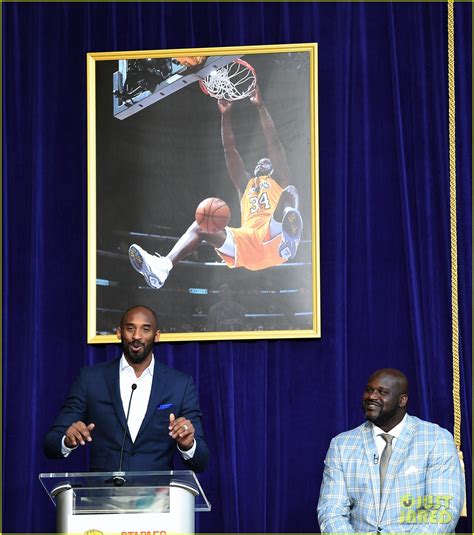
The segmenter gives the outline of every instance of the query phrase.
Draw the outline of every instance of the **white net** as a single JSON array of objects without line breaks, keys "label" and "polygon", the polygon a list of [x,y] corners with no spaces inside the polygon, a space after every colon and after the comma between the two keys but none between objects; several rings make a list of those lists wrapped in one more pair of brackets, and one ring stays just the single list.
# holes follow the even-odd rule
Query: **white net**
[{"label": "white net", "polygon": [[237,60],[213,72],[200,82],[201,87],[205,93],[217,99],[224,99],[230,101],[239,100],[251,96],[255,89],[257,81],[255,71],[249,64],[242,60]]}]

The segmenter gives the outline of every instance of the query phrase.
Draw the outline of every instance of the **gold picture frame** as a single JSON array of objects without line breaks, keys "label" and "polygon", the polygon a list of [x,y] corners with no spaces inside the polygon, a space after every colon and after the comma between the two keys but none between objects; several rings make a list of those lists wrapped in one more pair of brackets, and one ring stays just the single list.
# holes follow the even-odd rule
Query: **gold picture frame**
[{"label": "gold picture frame", "polygon": [[[87,343],[116,343],[115,329],[124,310],[139,303],[152,307],[158,315],[162,341],[310,338],[321,336],[319,219],[317,43],[168,50],[89,53],[87,57],[88,179],[88,276]],[[265,224],[261,242],[278,244],[269,252],[258,247],[254,252],[239,237],[241,202],[229,170],[230,152],[223,124],[227,101],[236,97],[229,106],[234,147],[249,172],[244,180],[254,180],[242,198],[250,200],[250,190],[258,193],[257,209],[268,209],[272,205],[260,190],[280,181],[276,164],[264,177],[254,164],[269,153],[287,158],[290,179],[280,183],[283,190],[289,183],[296,188],[276,197],[271,210],[282,201]],[[166,258],[195,219],[196,206],[205,198],[223,199],[230,209],[229,230],[213,227],[211,241],[221,232],[232,238],[219,255],[206,240],[192,245],[190,254],[177,260],[162,288],[154,289],[148,283],[155,284],[156,261],[145,255],[157,251]],[[268,255],[268,267],[228,269],[235,260],[246,262]],[[143,269],[143,260],[150,270],[145,276],[135,270],[128,255]],[[268,116],[278,137],[268,135]],[[158,265],[171,265],[162,259]],[[249,93],[244,99],[239,93]]]}]

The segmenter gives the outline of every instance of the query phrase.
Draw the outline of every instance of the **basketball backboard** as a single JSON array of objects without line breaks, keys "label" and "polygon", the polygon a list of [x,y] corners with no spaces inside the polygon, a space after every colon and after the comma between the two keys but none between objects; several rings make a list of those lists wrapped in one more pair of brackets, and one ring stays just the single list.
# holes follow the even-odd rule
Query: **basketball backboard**
[{"label": "basketball backboard", "polygon": [[195,82],[204,80],[214,71],[235,60],[241,56],[210,56],[200,65],[190,67],[182,64],[178,58],[118,59],[119,69],[113,74],[113,101],[114,117],[122,120],[134,114]]}]

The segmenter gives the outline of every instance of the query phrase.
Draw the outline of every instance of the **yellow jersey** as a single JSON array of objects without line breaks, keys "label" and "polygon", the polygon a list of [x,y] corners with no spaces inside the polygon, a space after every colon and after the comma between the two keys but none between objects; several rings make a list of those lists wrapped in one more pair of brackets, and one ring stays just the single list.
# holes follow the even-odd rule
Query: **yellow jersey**
[{"label": "yellow jersey", "polygon": [[228,231],[232,233],[235,245],[235,259],[215,250],[230,268],[243,267],[250,270],[259,270],[279,265],[287,261],[279,255],[279,247],[281,243],[281,234],[270,239],[269,223],[280,198],[283,189],[271,176],[263,176],[250,179],[241,198],[241,228],[228,227]]}]

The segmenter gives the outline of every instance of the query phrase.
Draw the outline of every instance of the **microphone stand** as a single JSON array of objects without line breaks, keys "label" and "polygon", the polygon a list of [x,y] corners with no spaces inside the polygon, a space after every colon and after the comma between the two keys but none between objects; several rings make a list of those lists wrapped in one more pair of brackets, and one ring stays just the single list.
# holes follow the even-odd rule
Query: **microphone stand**
[{"label": "microphone stand", "polygon": [[[119,467],[118,473],[122,471],[122,463],[123,457],[124,447],[128,425],[128,421],[131,405],[133,394],[137,387],[135,383],[131,387],[132,391],[130,397],[128,407],[126,418],[126,423],[124,431],[121,449]],[[122,487],[127,480],[122,476],[114,476],[112,480],[114,486],[118,487]]]}]

